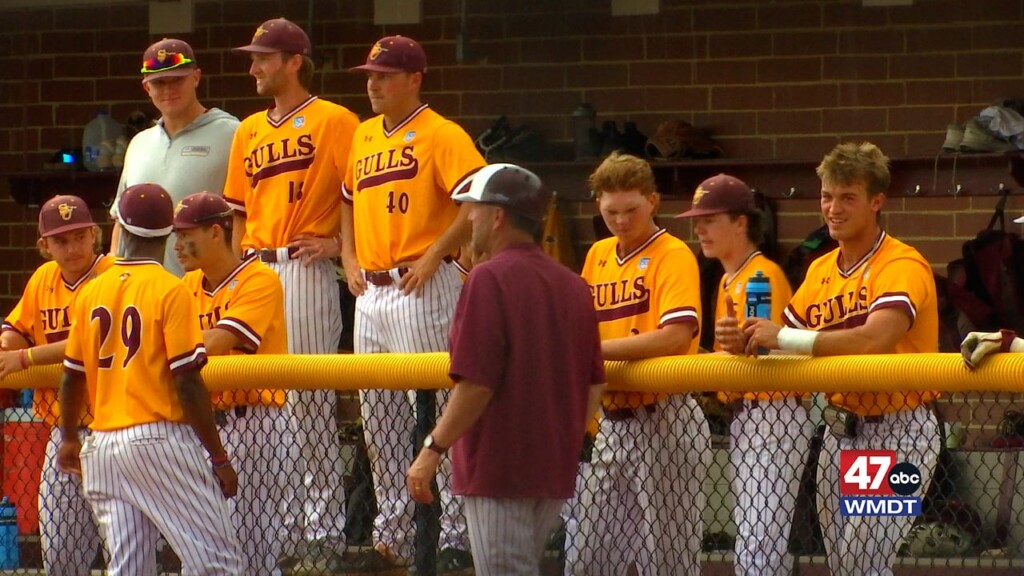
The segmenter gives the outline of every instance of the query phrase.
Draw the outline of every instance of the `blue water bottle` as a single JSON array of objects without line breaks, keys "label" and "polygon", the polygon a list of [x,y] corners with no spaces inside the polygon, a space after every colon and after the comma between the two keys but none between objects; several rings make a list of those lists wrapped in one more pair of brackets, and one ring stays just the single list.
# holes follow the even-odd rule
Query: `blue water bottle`
[{"label": "blue water bottle", "polygon": [[[746,317],[751,318],[756,317],[770,320],[772,316],[771,289],[770,279],[759,270],[756,274],[749,279],[746,286]],[[764,355],[768,354],[768,350],[764,348],[758,348],[758,355]]]},{"label": "blue water bottle", "polygon": [[15,505],[5,495],[0,502],[0,569],[15,569],[19,567],[20,563],[18,543],[18,529]]}]

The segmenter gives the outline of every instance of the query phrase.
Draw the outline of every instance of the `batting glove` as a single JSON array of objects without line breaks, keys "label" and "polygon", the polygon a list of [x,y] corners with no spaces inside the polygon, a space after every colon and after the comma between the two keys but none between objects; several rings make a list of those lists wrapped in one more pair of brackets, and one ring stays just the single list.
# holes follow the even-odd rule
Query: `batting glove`
[{"label": "batting glove", "polygon": [[975,368],[985,356],[998,352],[1024,352],[1024,340],[1017,338],[1014,331],[1005,329],[998,332],[971,332],[966,336],[961,345],[961,353],[965,366],[969,369]]}]

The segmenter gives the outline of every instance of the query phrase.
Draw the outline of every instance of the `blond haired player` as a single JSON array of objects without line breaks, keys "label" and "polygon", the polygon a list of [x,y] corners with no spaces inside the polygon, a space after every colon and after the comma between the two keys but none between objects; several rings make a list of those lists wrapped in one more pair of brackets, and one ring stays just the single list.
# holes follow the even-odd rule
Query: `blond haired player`
[{"label": "blond haired player", "polygon": [[[241,259],[231,249],[232,208],[219,196],[206,191],[187,196],[176,207],[174,219],[175,251],[186,273],[183,280],[198,304],[198,320],[208,355],[247,354],[287,354],[287,337],[284,321],[284,296],[279,278],[253,254]],[[284,526],[284,514],[293,504],[294,489],[291,482],[293,436],[286,411],[284,391],[252,389],[213,393],[212,400],[227,450],[234,455],[239,477],[239,495],[230,501],[233,516],[240,533],[246,574],[271,574],[276,569],[282,546],[288,539]]]},{"label": "blond haired player", "polygon": [[[257,28],[250,44],[236,49],[251,56],[250,74],[255,79],[257,93],[274,99],[272,108],[246,117],[235,134],[223,196],[237,213],[232,236],[238,254],[256,253],[259,259],[278,274],[284,290],[289,353],[337,353],[342,328],[340,290],[334,259],[339,253],[341,187],[357,118],[349,110],[309,94],[313,73],[312,48],[307,34],[292,22],[281,18],[266,21]],[[345,509],[340,450],[335,419],[336,395],[334,390],[290,391],[288,404],[300,457],[296,473],[302,476],[298,498],[302,503],[307,556],[332,562],[345,550]]]},{"label": "blond haired player", "polygon": [[[811,433],[811,426],[806,409],[802,406],[799,393],[772,392],[720,393],[718,400],[733,407],[734,416],[730,424],[730,461],[733,467],[732,489],[736,499],[733,515],[737,530],[735,545],[735,571],[736,575],[790,576],[795,559],[788,553],[788,539],[801,475]],[[754,194],[746,183],[729,175],[720,174],[702,182],[694,193],[692,208],[678,216],[691,219],[704,256],[719,259],[725,272],[718,289],[715,318],[733,317],[740,321],[746,318],[747,285],[751,278],[760,273],[768,279],[771,289],[771,320],[782,322],[784,308],[793,295],[782,269],[757,249],[763,238],[762,217],[755,204]],[[716,340],[715,349],[722,350]]]},{"label": "blond haired player", "polygon": [[[733,319],[720,320],[715,331],[725,350],[754,352],[758,347],[788,350],[816,356],[938,352],[938,319],[936,290],[930,265],[915,249],[886,234],[878,220],[890,181],[888,158],[873,143],[843,143],[826,155],[816,171],[821,181],[821,211],[832,237],[838,241],[839,248],[815,260],[784,314],[785,327],[765,319],[747,319],[740,334]],[[939,446],[937,423],[928,403],[936,397],[936,392],[902,392],[896,384],[876,392],[828,392],[827,417],[842,424],[827,430],[819,462],[819,510],[829,565],[833,576],[891,575],[896,552],[912,523],[909,516],[841,516],[839,509],[839,459],[841,450],[895,450],[897,462],[909,462],[921,471],[921,495],[934,472]]]},{"label": "blond haired player", "polygon": [[[356,296],[355,352],[360,353],[446,351],[449,329],[462,283],[452,257],[469,238],[467,207],[458,208],[450,197],[467,186],[468,176],[485,164],[465,130],[425,105],[419,96],[426,68],[426,56],[419,44],[407,37],[393,36],[381,39],[371,48],[365,64],[352,70],[366,72],[368,97],[376,116],[362,123],[356,133],[343,188],[343,263],[350,291]],[[371,454],[379,513],[375,521],[374,536],[379,564],[409,564],[413,554],[412,503],[401,481],[412,460],[410,447],[394,439],[413,431],[417,418],[410,398],[394,391],[367,390],[362,393],[362,411],[367,442]],[[442,573],[464,569],[471,565],[465,521],[460,507],[443,478],[440,482],[442,507],[440,552],[436,568]],[[443,404],[447,390],[437,402]]]},{"label": "blond haired player", "polygon": [[[237,477],[218,436],[208,395],[198,370],[207,362],[194,301],[182,281],[162,268],[164,245],[172,227],[173,207],[168,193],[156,184],[130,186],[119,199],[119,216],[125,257],[84,287],[74,303],[60,389],[61,414],[58,462],[63,471],[82,474],[84,491],[101,530],[108,557],[107,572],[115,576],[146,574],[154,567],[157,537],[162,533],[183,563],[182,573],[202,575],[242,575],[239,541],[230,519],[226,498],[236,495]],[[80,441],[78,426],[87,398],[94,411],[93,434]]]},{"label": "blond haired player", "polygon": [[[580,575],[622,575],[633,565],[641,575],[698,575],[705,496],[700,486],[707,473],[710,433],[701,408],[690,394],[671,395],[650,393],[607,392],[603,399],[603,414],[579,511],[579,561],[573,572]],[[595,243],[588,254],[581,274],[591,288],[605,360],[629,360],[697,353],[701,308],[697,262],[689,247],[653,222],[658,200],[653,173],[646,160],[615,152],[590,175],[589,185],[596,192],[598,209],[613,236]]]},{"label": "blond haired player", "polygon": [[[72,301],[83,286],[112,265],[113,257],[96,254],[102,238],[85,202],[75,196],[57,196],[45,202],[40,210],[38,248],[52,260],[40,266],[31,276],[17,305],[4,319],[0,335],[0,377],[26,368],[31,364],[55,364],[62,360],[70,323]],[[100,537],[90,509],[82,494],[81,478],[59,471],[56,460],[60,432],[56,425],[60,414],[56,389],[37,389],[32,397],[34,414],[52,427],[43,462],[39,491],[40,540],[46,573],[75,576],[88,574],[100,544]],[[81,434],[87,436],[91,415],[83,416]]]}]

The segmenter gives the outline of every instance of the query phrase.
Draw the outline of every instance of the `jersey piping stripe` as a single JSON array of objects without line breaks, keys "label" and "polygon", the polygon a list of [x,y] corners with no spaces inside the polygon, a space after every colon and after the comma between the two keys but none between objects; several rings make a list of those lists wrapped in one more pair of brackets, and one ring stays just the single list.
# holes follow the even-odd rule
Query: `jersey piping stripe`
[{"label": "jersey piping stripe", "polygon": [[149,265],[154,264],[160,266],[162,266],[161,262],[148,258],[130,259],[124,258],[126,259],[120,259],[114,262],[114,265],[121,266],[132,266]]},{"label": "jersey piping stripe", "polygon": [[785,322],[789,326],[795,328],[806,329],[807,326],[805,321],[799,316],[791,305],[787,305],[787,306],[783,313]]},{"label": "jersey piping stripe", "polygon": [[61,274],[61,279],[68,290],[73,292],[88,280],[92,275],[92,273],[104,256],[101,254],[96,256],[91,266],[77,281],[72,284],[67,282],[62,273]]},{"label": "jersey piping stripe", "polygon": [[751,263],[753,259],[762,254],[758,249],[749,254],[746,258],[736,270],[736,271],[731,277],[727,274],[723,276],[720,288],[723,291],[727,291],[730,283],[738,277],[740,273],[744,271],[747,266]]},{"label": "jersey piping stripe", "polygon": [[858,270],[863,265],[874,256],[887,236],[884,230],[880,230],[879,235],[871,249],[856,263],[849,269],[844,271],[839,263],[841,255],[841,252],[837,252],[837,269],[840,276],[845,279],[848,278]]},{"label": "jersey piping stripe", "polygon": [[233,199],[225,197],[224,200],[237,212],[245,216],[246,212],[244,203],[236,201]]},{"label": "jersey piping stripe", "polygon": [[78,373],[85,374],[85,367],[83,362],[69,358],[70,357],[65,357],[63,364],[66,372]]},{"label": "jersey piping stripe", "polygon": [[889,293],[881,296],[874,301],[869,307],[869,313],[879,309],[892,308],[898,308],[907,313],[912,323],[916,319],[917,313],[916,307],[907,293]]},{"label": "jersey piping stripe", "polygon": [[172,374],[176,375],[182,372],[200,369],[206,362],[206,351],[204,345],[198,345],[192,352],[170,359],[169,366]]},{"label": "jersey piping stripe", "polygon": [[254,350],[259,348],[261,341],[261,337],[257,332],[244,322],[236,318],[223,318],[216,324],[216,328],[227,330],[242,339],[246,341],[247,347],[242,349],[247,349],[250,347]]},{"label": "jersey piping stripe", "polygon": [[251,185],[254,189],[262,179],[271,177],[290,172],[306,170],[311,166],[315,158],[313,157],[307,157],[276,164],[262,169],[253,174],[250,180]]},{"label": "jersey piping stripe", "polygon": [[224,287],[230,283],[246,266],[258,259],[258,256],[256,252],[252,252],[245,256],[238,266],[217,286],[211,290],[207,290],[205,287],[207,280],[204,274],[203,282],[204,288],[204,293],[208,296],[213,296]]},{"label": "jersey piping stripe", "polygon": [[7,322],[3,322],[0,326],[0,333],[11,331],[17,333],[23,337],[27,341],[34,346],[34,340],[31,336],[24,333],[19,330],[13,325]]},{"label": "jersey piping stripe", "polygon": [[691,307],[684,307],[682,308],[676,308],[665,312],[662,316],[659,322],[659,327],[675,323],[694,323],[694,333],[696,334],[699,329],[698,322],[698,317],[695,309]]},{"label": "jersey piping stripe", "polygon": [[341,187],[342,197],[345,202],[350,205],[353,203],[353,194],[348,190],[347,186],[343,183]]},{"label": "jersey piping stripe", "polygon": [[416,117],[420,113],[430,106],[428,104],[424,103],[393,128],[389,130],[384,127],[384,123],[383,120],[381,124],[385,138],[389,138],[399,131]]},{"label": "jersey piping stripe", "polygon": [[275,128],[279,127],[317,99],[317,96],[311,96],[307,100],[300,104],[294,109],[277,121],[273,120],[269,114],[270,110],[267,111],[266,118],[268,123]]},{"label": "jersey piping stripe", "polygon": [[661,228],[654,233],[643,243],[624,257],[618,257],[616,248],[616,257],[617,263],[621,266],[643,250],[657,239],[661,235],[667,232],[667,229]]}]

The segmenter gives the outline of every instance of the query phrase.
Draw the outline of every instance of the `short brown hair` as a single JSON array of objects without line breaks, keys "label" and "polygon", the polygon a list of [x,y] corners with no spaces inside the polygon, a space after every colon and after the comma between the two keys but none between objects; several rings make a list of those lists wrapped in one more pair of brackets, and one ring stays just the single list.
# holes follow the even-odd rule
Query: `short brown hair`
[{"label": "short brown hair", "polygon": [[838,145],[826,155],[816,170],[818,177],[824,182],[841,185],[849,185],[857,183],[863,183],[869,196],[887,192],[891,181],[889,166],[889,158],[874,144],[867,142],[860,143],[846,142]]},{"label": "short brown hair", "polygon": [[653,170],[648,162],[635,156],[614,152],[600,164],[596,170],[589,176],[588,183],[595,196],[599,197],[602,192],[638,190],[646,197],[657,193]]},{"label": "short brown hair", "polygon": [[298,71],[298,80],[305,90],[311,90],[312,83],[315,67],[313,60],[308,56],[302,54],[302,64]]}]

